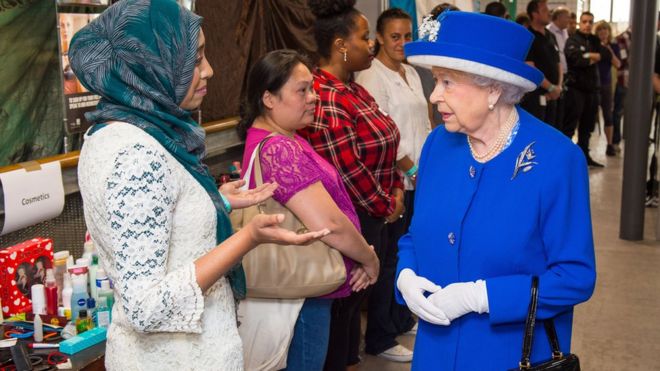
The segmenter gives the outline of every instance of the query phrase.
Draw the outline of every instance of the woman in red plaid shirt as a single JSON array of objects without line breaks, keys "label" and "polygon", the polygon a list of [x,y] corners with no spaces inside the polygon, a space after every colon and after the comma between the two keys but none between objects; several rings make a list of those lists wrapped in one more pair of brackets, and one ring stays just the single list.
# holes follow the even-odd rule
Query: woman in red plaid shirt
[{"label": "woman in red plaid shirt", "polygon": [[[399,132],[393,120],[380,110],[372,96],[361,86],[353,82],[353,73],[370,67],[373,56],[367,18],[354,8],[355,0],[309,0],[309,6],[316,16],[315,33],[320,59],[319,68],[314,73],[315,80],[314,87],[319,97],[314,122],[300,134],[308,139],[316,151],[337,168],[356,208],[365,239],[374,246],[381,261],[381,275],[370,293],[366,343],[366,352],[393,360],[406,362],[411,360],[412,352],[398,344],[395,338],[402,331],[395,327],[389,310],[393,303],[394,275],[396,267],[396,251],[387,251],[387,223],[398,220],[403,212],[403,185],[401,177],[396,168],[396,153],[399,141]],[[331,324],[330,342],[325,366],[325,370],[340,370],[359,364],[360,306],[365,294],[359,291],[347,298],[334,300]]]}]

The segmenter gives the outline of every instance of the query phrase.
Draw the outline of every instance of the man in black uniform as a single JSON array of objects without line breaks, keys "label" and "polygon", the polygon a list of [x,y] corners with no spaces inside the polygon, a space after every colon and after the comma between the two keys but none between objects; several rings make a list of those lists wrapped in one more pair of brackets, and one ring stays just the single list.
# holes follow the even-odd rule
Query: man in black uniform
[{"label": "man in black uniform", "polygon": [[527,13],[531,21],[528,30],[535,36],[525,62],[540,70],[544,74],[544,79],[538,88],[524,96],[521,103],[522,107],[537,118],[557,128],[559,127],[557,120],[557,100],[561,95],[562,77],[558,45],[554,35],[545,28],[550,22],[550,14],[547,4],[547,0],[531,0],[527,6]]},{"label": "man in black uniform", "polygon": [[598,37],[592,34],[594,15],[589,12],[584,12],[580,17],[578,28],[575,34],[568,38],[565,48],[565,53],[568,65],[565,119],[562,130],[571,139],[577,127],[578,131],[578,144],[584,153],[589,167],[603,167],[605,166],[593,160],[589,153],[589,140],[597,119],[598,105],[598,98],[600,82],[597,64],[601,59],[609,57],[609,51],[601,46]]}]

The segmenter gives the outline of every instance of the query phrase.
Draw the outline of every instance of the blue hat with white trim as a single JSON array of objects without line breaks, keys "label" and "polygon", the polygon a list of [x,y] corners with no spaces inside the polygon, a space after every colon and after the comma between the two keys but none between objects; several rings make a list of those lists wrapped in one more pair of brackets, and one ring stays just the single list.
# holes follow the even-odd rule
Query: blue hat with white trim
[{"label": "blue hat with white trim", "polygon": [[446,68],[482,76],[520,87],[528,91],[533,91],[543,80],[543,74],[537,69],[524,62],[534,37],[528,30],[514,22],[488,15],[457,11],[445,11],[435,20],[430,16],[426,17],[419,28],[420,39],[404,46],[405,54],[409,63],[429,68],[434,66]]}]

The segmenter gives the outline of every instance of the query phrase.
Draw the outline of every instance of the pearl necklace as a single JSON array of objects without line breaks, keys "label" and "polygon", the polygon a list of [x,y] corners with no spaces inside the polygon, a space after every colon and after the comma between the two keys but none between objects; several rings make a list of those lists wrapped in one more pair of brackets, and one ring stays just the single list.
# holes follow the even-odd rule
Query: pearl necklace
[{"label": "pearl necklace", "polygon": [[468,143],[471,153],[475,160],[481,163],[485,163],[493,158],[498,154],[499,154],[504,147],[508,139],[510,132],[514,125],[518,120],[518,116],[517,112],[515,108],[513,108],[509,116],[504,124],[500,130],[500,132],[495,142],[492,147],[483,154],[479,154],[473,147],[472,141],[470,136],[468,134],[467,139]]}]

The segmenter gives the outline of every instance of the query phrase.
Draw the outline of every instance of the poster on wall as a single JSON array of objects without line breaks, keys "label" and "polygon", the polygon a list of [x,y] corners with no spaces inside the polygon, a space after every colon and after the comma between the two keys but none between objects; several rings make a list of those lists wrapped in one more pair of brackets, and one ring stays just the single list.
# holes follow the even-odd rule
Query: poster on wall
[{"label": "poster on wall", "polygon": [[89,126],[85,119],[84,114],[95,109],[100,97],[90,92],[82,85],[73,72],[70,65],[68,55],[68,50],[70,42],[74,34],[94,19],[100,14],[59,13],[60,56],[61,60],[63,88],[64,96],[65,118],[67,132],[71,134],[74,133],[84,132]]}]

